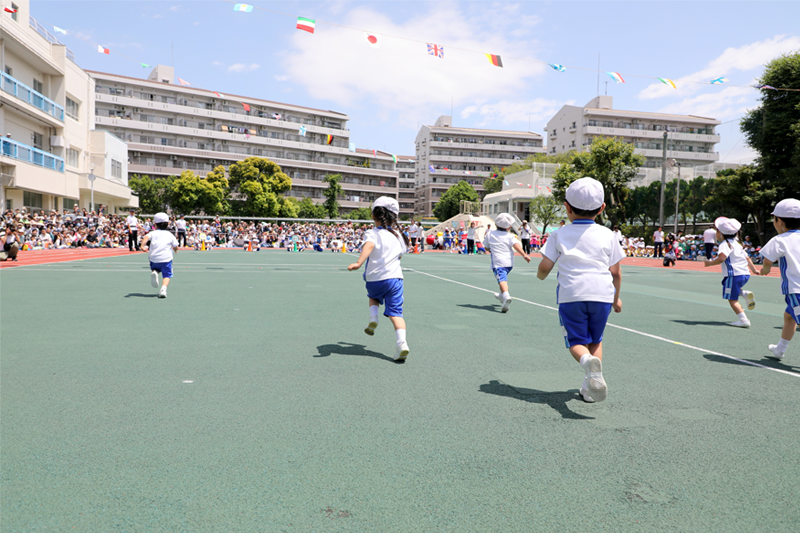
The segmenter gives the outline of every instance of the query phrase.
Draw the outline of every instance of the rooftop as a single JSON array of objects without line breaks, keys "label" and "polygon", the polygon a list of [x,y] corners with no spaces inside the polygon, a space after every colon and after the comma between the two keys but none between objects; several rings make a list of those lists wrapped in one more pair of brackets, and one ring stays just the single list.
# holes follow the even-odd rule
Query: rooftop
[{"label": "rooftop", "polygon": [[439,133],[448,132],[452,133],[455,132],[459,132],[479,134],[493,134],[516,135],[528,135],[540,138],[542,135],[534,132],[529,132],[506,130],[477,129],[473,128],[448,127],[436,126],[429,126],[430,130]]},{"label": "rooftop", "polygon": [[645,116],[658,117],[663,117],[673,119],[677,119],[689,117],[692,118],[717,122],[719,122],[714,118],[691,115],[684,115],[660,113],[646,112],[622,110],[611,109],[593,108],[584,107],[584,111],[593,111],[613,114],[614,113],[620,113],[633,114]]}]

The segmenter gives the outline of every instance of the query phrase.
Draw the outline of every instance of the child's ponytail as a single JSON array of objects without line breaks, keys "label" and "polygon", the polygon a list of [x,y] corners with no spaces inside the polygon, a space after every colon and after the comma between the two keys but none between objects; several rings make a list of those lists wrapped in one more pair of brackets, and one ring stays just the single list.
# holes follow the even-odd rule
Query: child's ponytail
[{"label": "child's ponytail", "polygon": [[404,242],[407,247],[410,243],[408,237],[403,233],[402,229],[397,221],[396,215],[391,211],[381,206],[373,208],[373,214],[376,220],[380,222],[381,226],[390,231],[395,237]]}]

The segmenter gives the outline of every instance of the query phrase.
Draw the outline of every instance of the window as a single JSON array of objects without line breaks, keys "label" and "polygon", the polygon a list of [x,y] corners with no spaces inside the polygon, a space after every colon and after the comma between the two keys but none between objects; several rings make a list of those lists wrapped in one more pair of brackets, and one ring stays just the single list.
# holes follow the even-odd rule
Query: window
[{"label": "window", "polygon": [[122,178],[122,166],[121,162],[111,159],[111,173],[112,177],[120,179]]},{"label": "window", "polygon": [[79,159],[80,151],[70,148],[67,151],[67,165],[73,167],[79,167]]},{"label": "window", "polygon": [[25,191],[23,193],[23,204],[25,207],[38,208],[42,209],[42,194]]},{"label": "window", "polygon": [[42,149],[42,135],[39,133],[35,133],[35,132],[32,134],[33,138],[33,143],[34,147],[38,149]]},{"label": "window", "polygon": [[17,21],[18,19],[18,13],[19,8],[16,4],[12,3],[10,8],[14,11],[11,15],[12,20]]},{"label": "window", "polygon": [[76,121],[78,121],[79,104],[68,97],[66,97],[66,115]]},{"label": "window", "polygon": [[34,91],[41,93],[43,93],[43,86],[42,82],[35,79],[33,79],[33,87]]},{"label": "window", "polygon": [[10,76],[12,76],[13,69],[9,66],[6,66],[5,69],[5,73]]},{"label": "window", "polygon": [[77,200],[67,198],[63,198],[62,201],[62,208],[65,210],[73,210],[76,205],[78,204]]}]

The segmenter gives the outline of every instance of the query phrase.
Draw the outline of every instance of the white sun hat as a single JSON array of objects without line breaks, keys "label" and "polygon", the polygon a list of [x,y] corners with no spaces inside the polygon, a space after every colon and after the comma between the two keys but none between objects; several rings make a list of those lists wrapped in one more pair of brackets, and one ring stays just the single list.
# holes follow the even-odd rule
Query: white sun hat
[{"label": "white sun hat", "polygon": [[600,208],[604,202],[604,192],[602,184],[593,178],[589,177],[583,177],[571,183],[568,188],[565,195],[566,201],[573,207],[578,209],[591,211]]}]

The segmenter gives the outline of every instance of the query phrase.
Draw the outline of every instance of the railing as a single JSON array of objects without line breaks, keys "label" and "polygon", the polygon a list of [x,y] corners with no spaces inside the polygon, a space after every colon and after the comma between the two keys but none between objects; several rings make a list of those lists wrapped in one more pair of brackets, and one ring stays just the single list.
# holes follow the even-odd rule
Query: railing
[{"label": "railing", "polygon": [[2,75],[2,89],[6,92],[13,95],[59,120],[64,122],[64,109],[53,101],[7,74],[0,71],[0,75]]},{"label": "railing", "polygon": [[0,141],[0,152],[4,156],[10,157],[59,172],[64,172],[64,159],[44,151],[12,140],[7,138],[2,138]]},{"label": "railing", "polygon": [[[63,45],[56,37],[49,33],[45,27],[39,23],[36,19],[29,15],[29,24],[32,28],[49,42],[54,44]],[[74,62],[75,62],[75,58],[74,54],[70,48],[66,48],[66,52],[67,58]]]}]

